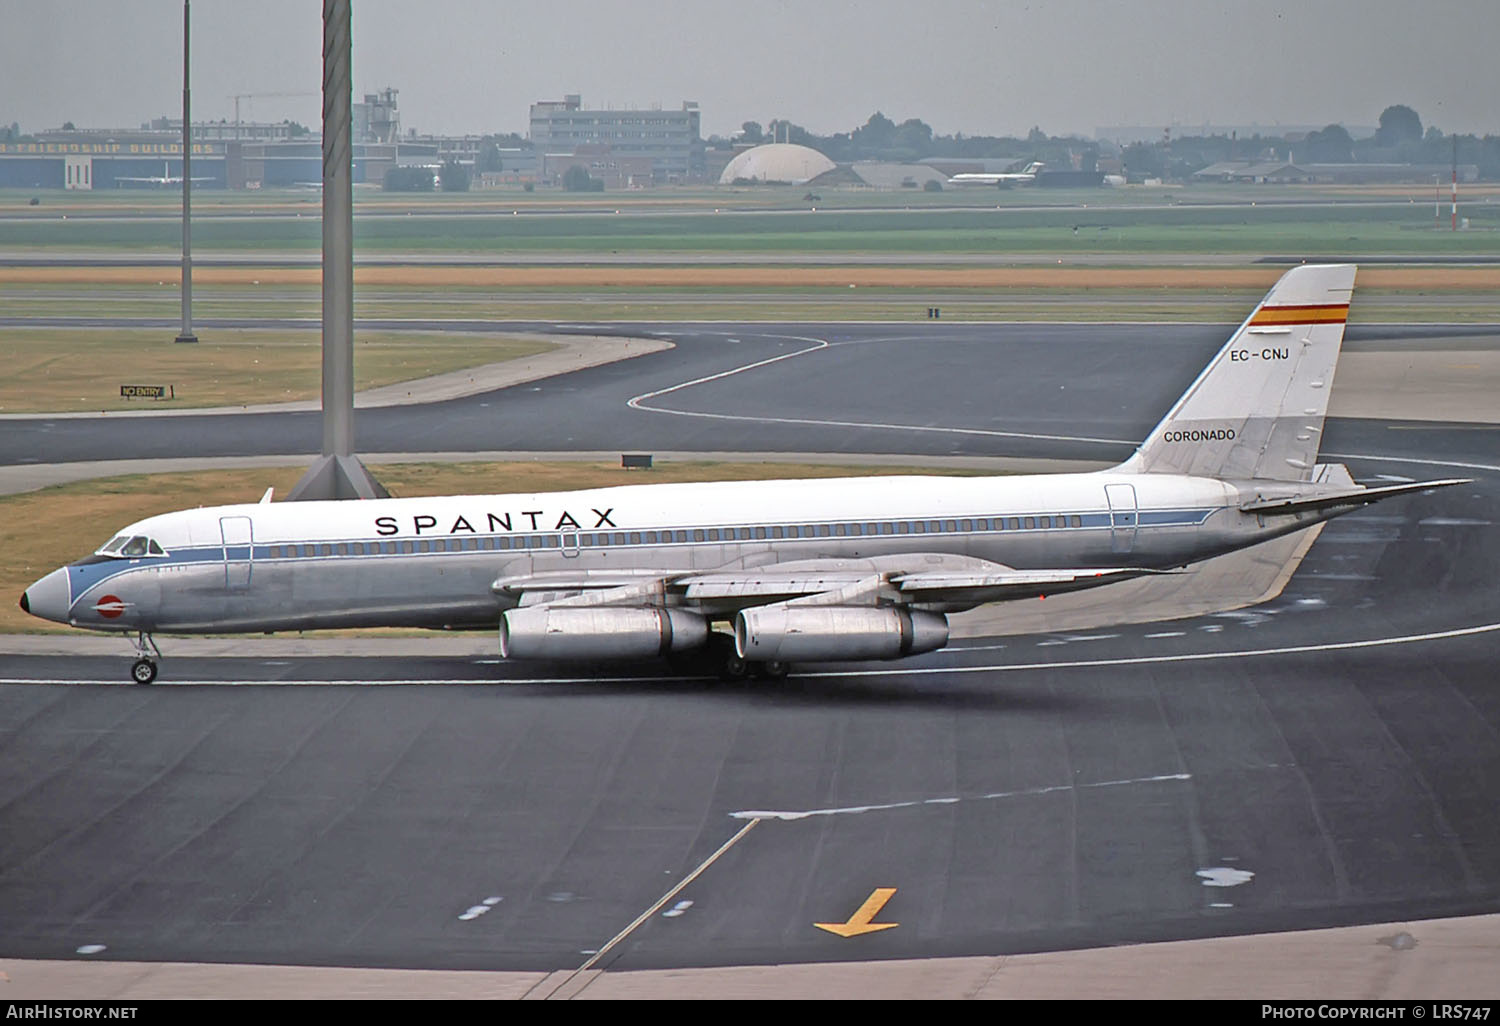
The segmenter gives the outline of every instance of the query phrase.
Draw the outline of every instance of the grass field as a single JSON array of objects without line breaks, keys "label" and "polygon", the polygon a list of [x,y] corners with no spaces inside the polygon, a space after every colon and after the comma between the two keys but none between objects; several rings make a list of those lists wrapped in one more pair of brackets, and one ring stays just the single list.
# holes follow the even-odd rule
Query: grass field
[{"label": "grass field", "polygon": [[[0,499],[0,633],[68,631],[23,613],[16,604],[25,588],[49,570],[83,557],[107,541],[120,527],[152,515],[197,506],[257,501],[268,486],[285,496],[306,468],[274,468],[111,478],[66,485]],[[900,473],[972,475],[978,471],[900,467],[879,468],[798,464],[687,462],[664,463],[649,471],[626,471],[606,463],[516,463],[398,464],[371,466],[376,476],[395,496],[557,491],[625,484],[881,475]],[[47,524],[47,530],[34,530],[36,524]]]},{"label": "grass field", "polygon": [[[948,320],[1234,321],[1284,270],[1276,265],[1194,267],[1171,264],[1107,267],[1055,264],[1036,266],[761,266],[757,265],[457,267],[439,265],[356,267],[355,317],[439,322],[454,318],[510,320],[779,321],[925,320],[927,307],[939,306]],[[170,268],[0,267],[0,307],[11,317],[175,318],[180,308],[177,270]],[[1480,267],[1362,267],[1353,312],[1353,321],[1490,322],[1500,319],[1500,264]],[[196,318],[319,318],[321,300],[316,267],[212,267],[195,273],[194,309]]]},{"label": "grass field", "polygon": [[[0,331],[0,361],[8,370],[0,380],[0,413],[90,411],[244,405],[320,398],[321,390],[321,336],[317,330],[279,331],[225,328],[202,332],[199,345],[175,345],[168,330],[108,329],[8,328]],[[356,340],[356,388],[363,389],[541,353],[556,348],[543,340],[499,335],[422,332],[361,332]],[[121,384],[173,385],[177,397],[172,401],[122,399],[118,393]]]},{"label": "grass field", "polygon": [[[1482,197],[1464,207],[1470,231],[1436,231],[1427,204],[1380,195],[1358,202],[1255,203],[1246,200],[1220,206],[1215,194],[1184,190],[1169,203],[1117,203],[1114,192],[1097,190],[1034,201],[1044,190],[1020,190],[991,205],[945,203],[854,209],[839,205],[802,204],[772,209],[705,208],[696,202],[661,212],[640,194],[616,197],[610,206],[559,205],[504,208],[482,199],[393,208],[368,202],[358,206],[354,225],[356,253],[633,253],[652,254],[881,253],[1146,254],[1157,253],[1338,255],[1360,253],[1475,255],[1500,251],[1500,205]],[[9,251],[135,251],[169,253],[180,245],[180,226],[167,207],[149,204],[131,216],[105,215],[95,207],[41,216],[6,207],[5,244]],[[248,216],[227,205],[219,214],[195,214],[194,244],[201,251],[316,253],[321,243],[317,206],[289,211],[284,204]],[[887,195],[859,191],[857,198]]]}]

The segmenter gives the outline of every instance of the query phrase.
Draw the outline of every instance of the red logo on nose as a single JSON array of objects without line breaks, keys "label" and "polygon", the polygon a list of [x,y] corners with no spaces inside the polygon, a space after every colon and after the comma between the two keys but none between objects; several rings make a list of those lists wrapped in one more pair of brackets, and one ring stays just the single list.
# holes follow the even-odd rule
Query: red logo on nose
[{"label": "red logo on nose", "polygon": [[119,597],[112,595],[104,595],[99,599],[94,608],[104,618],[112,619],[120,617],[127,607],[127,603],[123,602]]}]

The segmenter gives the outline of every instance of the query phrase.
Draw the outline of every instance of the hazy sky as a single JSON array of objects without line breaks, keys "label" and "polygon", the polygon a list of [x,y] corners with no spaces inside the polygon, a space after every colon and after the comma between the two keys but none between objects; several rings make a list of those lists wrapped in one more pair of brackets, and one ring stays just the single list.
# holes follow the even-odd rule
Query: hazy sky
[{"label": "hazy sky", "polygon": [[[1386,105],[1404,102],[1445,132],[1500,133],[1500,0],[749,0],[563,0],[507,4],[450,0],[354,0],[354,95],[396,86],[403,127],[438,133],[526,132],[530,103],[581,92],[586,106],[702,105],[704,135],[735,133],[743,121],[786,117],[822,134],[856,128],[877,108],[896,121],[919,116],[940,133],[1023,134],[1034,124],[1056,135],[1115,124],[1375,124]],[[180,111],[181,1],[170,0],[0,0],[0,122],[38,131],[71,120],[81,127],[127,127]],[[193,118],[233,118],[233,93],[306,93],[242,100],[244,119],[319,122],[321,4],[316,0],[197,0],[193,4]]]}]

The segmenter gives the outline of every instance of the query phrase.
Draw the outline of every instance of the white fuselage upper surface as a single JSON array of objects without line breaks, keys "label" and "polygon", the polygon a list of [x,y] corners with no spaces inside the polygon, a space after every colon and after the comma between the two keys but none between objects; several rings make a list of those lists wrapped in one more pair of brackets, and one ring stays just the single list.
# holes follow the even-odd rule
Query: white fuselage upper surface
[{"label": "white fuselage upper surface", "polygon": [[148,517],[120,533],[152,539],[163,553],[129,558],[94,557],[68,567],[68,622],[84,627],[170,631],[276,630],[334,626],[491,626],[515,599],[492,587],[498,579],[566,572],[573,576],[703,572],[800,560],[955,554],[1015,567],[1179,566],[1246,544],[1247,533],[1267,537],[1306,523],[1261,525],[1236,511],[1237,488],[1216,479],[1100,473],[1015,477],[893,477],[631,486],[569,492],[221,506]]}]

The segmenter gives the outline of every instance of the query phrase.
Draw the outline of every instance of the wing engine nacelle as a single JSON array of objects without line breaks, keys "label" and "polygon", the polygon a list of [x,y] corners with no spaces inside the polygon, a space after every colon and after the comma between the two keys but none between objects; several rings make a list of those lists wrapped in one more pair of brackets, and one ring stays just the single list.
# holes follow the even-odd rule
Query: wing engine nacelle
[{"label": "wing engine nacelle", "polygon": [[504,658],[578,660],[617,658],[647,658],[700,647],[707,643],[708,625],[704,618],[691,612],[658,607],[636,608],[551,606],[509,609],[502,616],[499,629],[500,652]]},{"label": "wing engine nacelle", "polygon": [[892,659],[942,648],[949,639],[948,621],[943,615],[891,607],[796,606],[785,603],[748,608],[738,614],[735,621],[736,649],[741,658],[759,661],[820,661]]}]

